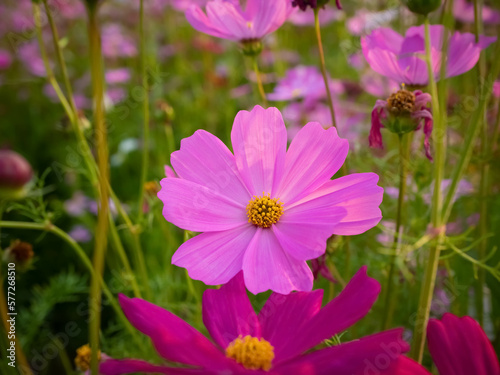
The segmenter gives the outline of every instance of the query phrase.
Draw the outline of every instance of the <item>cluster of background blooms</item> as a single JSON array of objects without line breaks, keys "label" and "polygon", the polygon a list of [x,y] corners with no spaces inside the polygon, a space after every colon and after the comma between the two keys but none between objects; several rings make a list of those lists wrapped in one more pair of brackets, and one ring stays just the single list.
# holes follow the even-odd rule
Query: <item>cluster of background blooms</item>
[{"label": "cluster of background blooms", "polygon": [[[104,269],[100,373],[114,375],[136,372],[174,374],[341,374],[428,375],[433,362],[441,375],[500,375],[500,368],[488,334],[498,346],[498,271],[494,229],[500,221],[497,196],[498,146],[477,148],[463,179],[451,180],[451,169],[459,165],[469,119],[477,108],[476,67],[482,55],[486,69],[497,37],[500,13],[493,3],[481,7],[485,35],[474,35],[473,4],[466,0],[455,0],[453,10],[445,5],[431,16],[433,24],[447,18],[454,32],[439,24],[430,25],[431,77],[446,82],[449,97],[440,97],[448,118],[448,169],[443,180],[433,178],[433,148],[442,133],[432,135],[434,118],[425,53],[425,29],[408,9],[396,5],[382,9],[372,1],[339,2],[320,0],[157,0],[138,2],[103,0],[98,4],[104,66],[105,106],[110,156],[109,244]],[[15,259],[15,240],[7,249],[4,237],[27,235],[38,259],[19,279],[21,291],[37,285],[30,297],[20,297],[23,320],[19,320],[20,343],[33,370],[48,374],[72,371],[66,359],[80,346],[75,365],[87,375],[92,351],[84,345],[89,317],[87,271],[76,260],[91,264],[93,230],[100,207],[80,139],[75,143],[72,120],[80,127],[92,161],[101,146],[93,140],[94,111],[84,2],[77,0],[47,0],[60,35],[55,45],[44,13],[40,38],[54,76],[47,71],[34,29],[32,1],[1,4],[0,49],[0,118],[8,124],[0,148],[20,150],[34,165],[35,178],[23,157],[0,157],[0,184],[13,180],[23,202],[0,202],[0,219],[9,224],[0,237],[5,259]],[[439,230],[429,223],[437,190],[444,196],[453,188],[450,220],[443,225],[443,251],[430,310],[431,318],[427,329],[429,353],[418,363],[409,359],[413,314],[420,305],[417,296],[423,283],[427,251]],[[485,104],[484,142],[498,139],[500,82],[492,86],[493,99]],[[54,82],[68,74],[79,121],[63,114]],[[408,133],[408,176],[397,174],[396,136]],[[397,289],[390,294],[378,283],[387,280],[389,258],[394,259]],[[328,73],[320,69],[316,36],[321,24]],[[55,348],[61,359],[47,356],[54,332],[64,348]],[[50,235],[24,234],[13,223],[22,223],[19,228],[49,231]],[[147,22],[138,28],[139,5],[143,3]],[[67,64],[67,74],[57,59],[58,47]],[[404,202],[404,225],[395,216]],[[140,168],[149,182],[138,186]],[[252,92],[254,85],[261,89],[259,100]],[[63,95],[70,96],[69,89],[61,84]],[[485,243],[487,255],[476,250]],[[487,219],[477,213],[490,209]],[[76,321],[78,330],[64,325]],[[482,327],[466,314],[478,317]],[[145,27],[145,38],[136,32]]]}]

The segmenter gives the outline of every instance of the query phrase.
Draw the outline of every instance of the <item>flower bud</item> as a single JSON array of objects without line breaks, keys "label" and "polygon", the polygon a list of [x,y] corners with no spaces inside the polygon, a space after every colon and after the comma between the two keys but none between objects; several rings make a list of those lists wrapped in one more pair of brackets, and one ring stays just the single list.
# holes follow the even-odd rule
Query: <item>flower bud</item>
[{"label": "flower bud", "polygon": [[32,262],[34,255],[33,249],[31,244],[18,240],[14,240],[10,245],[5,251],[3,255],[3,261],[6,263],[15,263],[18,270],[22,271],[28,269]]},{"label": "flower bud", "polygon": [[29,163],[19,154],[10,150],[0,150],[0,198],[9,199],[18,199],[23,197],[26,193],[26,187],[33,175],[32,169]]},{"label": "flower bud", "polygon": [[242,51],[245,56],[249,56],[252,57],[257,56],[261,53],[263,48],[262,43],[260,39],[247,39],[249,40],[245,40],[241,41]]},{"label": "flower bud", "polygon": [[403,0],[403,2],[408,8],[408,9],[414,13],[422,15],[426,15],[438,9],[441,5],[441,0]]},{"label": "flower bud", "polygon": [[[299,7],[302,11],[306,10],[308,6],[312,8],[313,9],[320,8],[326,5],[329,1],[330,0],[293,0],[292,2],[292,6],[297,7]],[[336,0],[336,2],[338,9],[341,9],[340,2],[339,0]]]}]

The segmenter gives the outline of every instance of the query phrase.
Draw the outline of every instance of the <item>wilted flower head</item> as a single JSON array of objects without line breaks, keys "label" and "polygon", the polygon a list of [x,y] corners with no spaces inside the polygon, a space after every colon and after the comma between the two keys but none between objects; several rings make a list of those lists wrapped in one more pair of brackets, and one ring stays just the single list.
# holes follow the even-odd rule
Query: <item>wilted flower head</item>
[{"label": "wilted flower head", "polygon": [[[384,366],[379,374],[384,375],[405,351],[410,348],[402,338],[402,329],[394,329],[322,349],[311,351],[317,345],[348,328],[368,313],[379,294],[380,286],[377,281],[367,276],[364,266],[336,298],[321,308],[323,291],[301,292],[285,295],[272,293],[260,313],[256,314],[246,293],[241,272],[219,289],[209,289],[203,294],[202,307],[203,321],[215,344],[178,317],[168,311],[141,299],[120,295],[119,299],[124,313],[134,327],[150,337],[158,353],[169,363],[178,363],[188,367],[171,367],[167,365],[155,365],[136,359],[109,359],[102,362],[100,372],[105,375],[117,375],[135,372],[167,374],[242,375],[262,374],[275,375],[299,375],[310,374],[319,375],[346,374],[363,375],[369,363],[374,363],[379,356],[384,355]],[[389,349],[392,355],[387,355]]]},{"label": "wilted flower head", "polygon": [[[427,85],[428,81],[428,72],[426,62],[424,58],[425,50],[424,26],[410,27],[404,37],[389,28],[379,28],[361,39],[361,43],[364,56],[372,69],[381,74],[398,82],[416,86]],[[449,38],[448,53],[442,51],[443,45],[443,36],[446,31],[443,25],[431,25],[430,30],[432,67],[435,79],[439,81],[441,61],[446,64],[446,77],[452,77],[465,73],[474,67],[478,60],[481,51],[496,41],[496,37],[480,36],[478,44],[475,40],[475,36],[470,33],[454,32]]]},{"label": "wilted flower head", "polygon": [[423,121],[425,138],[424,142],[426,157],[432,161],[432,157],[430,151],[430,138],[433,126],[433,119],[431,111],[428,105],[431,101],[431,96],[419,90],[412,92],[403,88],[396,93],[394,93],[385,101],[378,99],[372,112],[372,122],[369,137],[370,147],[379,148],[383,148],[382,137],[380,129],[384,127],[392,132],[400,135],[415,131],[420,129]]},{"label": "wilted flower head", "polygon": [[362,233],[376,225],[381,219],[380,205],[384,190],[377,185],[378,175],[371,173],[351,174],[335,180],[330,179],[341,167],[347,155],[348,141],[337,136],[336,128],[325,129],[318,123],[308,123],[296,134],[287,152],[287,131],[280,112],[275,108],[264,109],[257,105],[251,112],[240,111],[235,119],[231,135],[234,154],[215,136],[203,130],[196,131],[194,135],[182,140],[180,150],[172,153],[171,162],[178,178],[166,178],[161,181],[162,190],[157,194],[164,204],[163,214],[167,220],[183,229],[202,233],[184,243],[173,256],[172,263],[188,270],[190,277],[211,285],[224,284],[242,270],[247,288],[254,294],[270,289],[286,295],[293,290],[307,291],[312,289],[313,277],[306,261],[320,256],[325,252],[327,239],[333,234],[350,235]]},{"label": "wilted flower head", "polygon": [[15,263],[19,270],[26,270],[31,265],[34,255],[32,244],[18,240],[13,240],[10,245],[5,251],[3,255],[3,261],[6,263]]},{"label": "wilted flower head", "polygon": [[277,29],[285,22],[291,11],[291,7],[288,0],[256,0],[247,2],[245,9],[242,8],[239,0],[213,0],[206,3],[205,12],[196,4],[191,5],[186,11],[185,14],[188,21],[195,29],[206,34],[225,39],[241,42],[245,47],[254,49],[253,53],[259,53],[261,48],[260,41],[264,36],[273,32]]}]

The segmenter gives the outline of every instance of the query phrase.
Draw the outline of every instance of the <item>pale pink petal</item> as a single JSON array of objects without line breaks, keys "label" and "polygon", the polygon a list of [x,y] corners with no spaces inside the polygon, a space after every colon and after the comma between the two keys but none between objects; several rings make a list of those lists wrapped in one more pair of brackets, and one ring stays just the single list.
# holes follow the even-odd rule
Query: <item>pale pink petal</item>
[{"label": "pale pink petal", "polygon": [[287,0],[277,0],[273,1],[265,0],[256,0],[252,1],[247,1],[246,12],[252,21],[255,34],[258,38],[261,38],[267,34],[273,32],[281,26],[285,21],[287,17]]},{"label": "pale pink petal", "polygon": [[256,231],[253,225],[247,224],[247,225],[230,230],[218,232],[202,233],[182,244],[172,257],[172,264],[188,269],[189,276],[193,279],[202,281],[208,285],[217,285],[226,283],[238,273],[242,268],[244,254]]},{"label": "pale pink petal", "polygon": [[265,109],[256,105],[251,111],[240,111],[235,118],[231,135],[231,139],[238,169],[251,194],[261,196],[263,192],[273,195],[283,173],[285,160],[287,137],[286,128],[281,114],[277,108],[271,108]]},{"label": "pale pink petal", "polygon": [[225,34],[233,36],[234,40],[241,40],[253,38],[255,33],[248,27],[247,22],[248,22],[236,7],[231,2],[219,2],[209,1],[206,6],[206,11],[208,19],[213,27],[224,32]]},{"label": "pale pink petal", "polygon": [[232,34],[228,34],[226,30],[220,30],[213,26],[210,21],[202,10],[199,6],[193,4],[192,6],[187,9],[185,13],[187,21],[190,23],[193,28],[201,32],[217,37],[227,39],[231,39],[238,40]]},{"label": "pale pink petal", "polygon": [[202,304],[203,308],[203,321],[205,326],[216,343],[223,349],[227,348],[230,343],[241,335],[243,337],[247,335],[260,338],[260,323],[247,295],[242,273],[240,272],[230,281],[219,289],[211,289],[204,291]]},{"label": "pale pink petal", "polygon": [[348,152],[349,146],[348,141],[339,137],[335,128],[333,127],[325,129],[318,123],[311,122],[305,125],[293,139],[286,155],[285,170],[283,178],[279,186],[277,195],[284,203],[288,205],[306,196],[322,185],[332,177],[341,167],[344,162]]},{"label": "pale pink petal", "polygon": [[204,186],[193,182],[178,178],[166,178],[161,180],[162,189],[158,193],[158,197],[164,202],[163,214],[166,220],[183,229],[200,232],[211,231],[217,231],[230,229],[244,225],[248,220],[246,213],[246,202],[238,203],[232,200],[221,193],[215,192]]},{"label": "pale pink petal", "polygon": [[228,197],[236,202],[240,202],[246,205],[251,197],[244,183],[241,181],[234,157],[222,141],[213,135],[203,130],[198,130],[192,136],[182,140],[180,150],[171,154],[171,163],[179,177],[207,187],[212,191]]},{"label": "pale pink petal", "polygon": [[255,294],[271,289],[275,292],[282,294],[289,294],[292,290],[303,291],[309,291],[312,289],[313,279],[312,273],[305,261],[298,261],[286,253],[282,248],[274,234],[271,230],[267,229],[258,228],[256,234],[250,244],[245,254],[243,262],[243,268],[245,283],[249,291]]}]

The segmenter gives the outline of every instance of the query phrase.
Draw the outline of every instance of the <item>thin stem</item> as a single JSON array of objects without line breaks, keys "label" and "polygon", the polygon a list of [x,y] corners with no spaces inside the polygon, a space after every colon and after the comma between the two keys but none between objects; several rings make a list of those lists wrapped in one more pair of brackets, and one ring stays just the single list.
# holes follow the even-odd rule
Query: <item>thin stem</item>
[{"label": "thin stem", "polygon": [[109,173],[107,135],[104,110],[104,84],[100,32],[97,17],[97,8],[88,8],[88,34],[90,50],[91,70],[93,94],[95,133],[95,140],[97,151],[97,162],[99,174],[99,203],[93,264],[95,273],[92,278],[90,294],[91,310],[90,330],[89,334],[92,351],[91,362],[91,374],[98,375],[98,363],[99,335],[101,320],[101,284],[99,280],[102,276],[104,269],[104,258],[107,247],[107,238],[109,205],[108,190]]},{"label": "thin stem", "polygon": [[319,9],[315,7],[314,11],[315,23],[315,29],[318,46],[319,53],[320,57],[320,66],[324,81],[326,90],[328,103],[330,111],[332,123],[332,126],[337,127],[334,108],[329,82],[326,66],[324,53],[322,41],[320,25],[319,18]]},{"label": "thin stem", "polygon": [[417,318],[414,330],[414,337],[412,346],[414,359],[421,363],[426,339],[426,332],[435,282],[442,242],[444,238],[444,231],[442,227],[442,195],[441,186],[444,172],[446,152],[445,144],[446,130],[446,124],[441,121],[438,93],[432,66],[431,53],[430,26],[428,17],[426,17],[424,25],[425,29],[425,45],[429,84],[432,96],[432,106],[434,121],[434,127],[433,136],[435,148],[434,177],[434,188],[432,204],[432,226],[437,231],[436,242],[430,249],[420,296],[417,314]]},{"label": "thin stem", "polygon": [[398,291],[394,288],[394,281],[396,265],[396,261],[399,253],[400,241],[399,235],[403,224],[403,207],[406,194],[407,180],[407,167],[408,163],[407,154],[407,147],[405,147],[405,140],[407,140],[407,136],[400,134],[398,135],[399,153],[399,190],[397,207],[395,233],[394,232],[393,247],[393,253],[391,259],[387,282],[385,303],[384,309],[385,308],[383,325],[383,329],[388,329],[392,323],[393,305]]},{"label": "thin stem", "polygon": [[[487,200],[489,185],[489,178],[490,168],[489,161],[485,158],[488,151],[488,130],[487,123],[483,115],[480,119],[482,123],[481,130],[481,150],[483,150],[483,159],[481,164],[479,196],[480,207],[479,226],[479,235],[482,239],[478,248],[479,259],[481,260],[486,257],[488,242],[487,236],[488,230],[488,200]],[[477,316],[476,317],[480,325],[484,326],[484,288],[486,281],[486,270],[483,268],[479,268],[475,291]],[[480,0],[474,0],[474,13],[475,25],[474,30],[476,43],[478,43],[482,28],[482,19],[481,15],[482,5]],[[484,54],[481,53],[478,64],[478,79],[479,87],[481,88],[485,74],[486,63]]]},{"label": "thin stem", "polygon": [[257,57],[258,56],[252,56],[252,63],[254,72],[255,72],[258,91],[262,101],[265,107],[266,105],[266,108],[268,104],[265,92],[262,81],[261,75],[258,64]]},{"label": "thin stem", "polygon": [[149,103],[149,86],[147,74],[146,59],[146,37],[144,29],[144,0],[140,0],[140,15],[139,24],[140,46],[141,71],[143,90],[144,90],[143,111],[143,127],[142,164],[138,205],[138,223],[141,224],[144,212],[143,208],[145,195],[145,186],[147,175],[149,160],[149,143],[150,133],[149,124],[150,120]]}]

